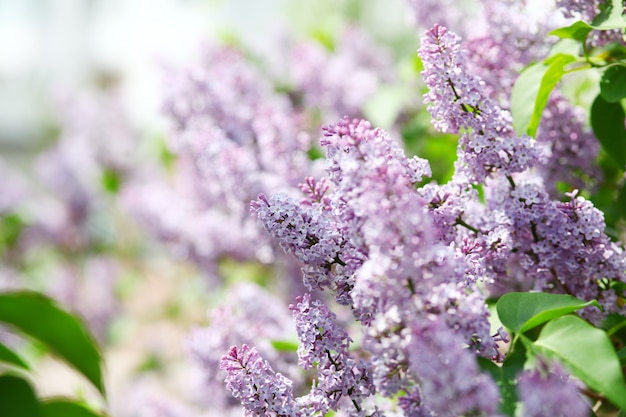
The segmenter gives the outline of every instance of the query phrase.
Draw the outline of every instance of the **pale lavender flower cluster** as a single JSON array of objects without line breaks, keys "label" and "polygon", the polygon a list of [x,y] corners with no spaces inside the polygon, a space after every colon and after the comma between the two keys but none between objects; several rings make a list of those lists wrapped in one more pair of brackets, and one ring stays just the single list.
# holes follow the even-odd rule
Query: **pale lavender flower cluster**
[{"label": "pale lavender flower cluster", "polygon": [[[175,158],[171,168],[173,179],[147,180],[143,177],[154,177],[154,172],[140,173],[132,185],[125,188],[126,206],[161,240],[166,242],[181,256],[198,264],[204,273],[217,281],[219,259],[224,258],[274,263],[281,254],[274,250],[273,244],[248,215],[248,202],[262,192],[293,191],[305,175],[317,172],[306,153],[310,148],[309,136],[302,128],[302,118],[286,95],[275,91],[271,80],[234,48],[222,47],[208,50],[200,64],[179,74],[173,74],[168,84],[169,91],[164,104],[165,114],[176,124],[168,145]],[[171,201],[180,202],[172,206]]]},{"label": "pale lavender flower cluster", "polygon": [[294,396],[291,381],[281,374],[274,371],[266,360],[257,353],[256,349],[244,344],[241,348],[233,346],[228,353],[223,357],[220,365],[223,370],[227,371],[226,385],[236,399],[240,400],[246,417],[262,417],[270,415],[283,416],[297,416],[297,406]]},{"label": "pale lavender flower cluster", "polygon": [[[227,301],[215,307],[209,314],[209,326],[192,329],[187,344],[194,364],[201,370],[202,378],[199,385],[198,395],[201,402],[216,412],[225,413],[240,405],[231,399],[223,383],[226,372],[220,369],[220,363],[224,352],[234,345],[254,345],[257,353],[273,363],[275,368],[285,375],[295,380],[299,373],[295,358],[288,354],[275,350],[274,343],[288,341],[295,338],[295,334],[289,327],[292,321],[286,305],[276,296],[254,284],[238,284],[228,289],[222,297]],[[297,381],[294,388],[305,389],[309,387],[302,387]]]},{"label": "pale lavender flower cluster", "polygon": [[[484,83],[484,92],[506,110],[509,106],[509,99],[513,85],[522,69],[526,66],[543,58],[549,50],[550,42],[545,39],[543,34],[554,28],[554,13],[549,12],[540,14],[533,13],[532,6],[525,1],[507,0],[502,1],[494,0],[482,0],[487,27],[487,32],[480,37],[473,33],[465,38],[464,44],[467,50],[469,68],[480,77]],[[520,15],[524,15],[524,19],[519,19]]]},{"label": "pale lavender flower cluster", "polygon": [[[558,8],[566,18],[574,18],[582,20],[590,24],[600,12],[607,0],[555,0]],[[607,30],[603,31],[595,30],[591,32],[586,41],[588,46],[593,47],[601,47],[613,42],[624,43],[624,35],[623,30],[617,29],[612,30]]]},{"label": "pale lavender flower cluster", "polygon": [[[541,59],[546,55],[551,44],[544,39],[543,34],[554,28],[558,17],[556,10],[524,19],[512,25],[518,15],[532,16],[530,6],[524,2],[483,0],[488,27],[488,33],[480,37],[471,37],[466,42],[470,67],[484,82],[484,92],[504,108],[509,108],[509,98],[520,71],[526,66]],[[536,137],[537,143],[542,147],[546,155],[544,160],[538,161],[535,165],[551,195],[556,196],[557,183],[564,183],[579,189],[592,188],[595,181],[603,174],[592,164],[598,155],[599,145],[587,127],[583,110],[572,105],[555,90],[547,103]]]},{"label": "pale lavender flower cluster", "polygon": [[409,360],[410,366],[416,373],[420,379],[424,405],[430,409],[437,411],[436,416],[485,415],[498,415],[498,406],[500,394],[497,385],[486,375],[480,372],[474,356],[467,350],[459,351],[458,346],[462,341],[458,333],[436,321],[433,321],[412,329],[412,337]]},{"label": "pale lavender flower cluster", "polygon": [[[305,197],[300,199],[283,193],[261,194],[251,204],[252,212],[278,244],[302,263],[305,282],[309,289],[330,289],[337,301],[350,307],[361,334],[359,349],[351,350],[351,326],[339,326],[330,308],[307,293],[291,306],[300,343],[298,350],[299,363],[307,372],[315,371],[310,394],[295,398],[292,381],[273,371],[267,362],[246,346],[233,348],[222,360],[222,368],[228,371],[227,386],[242,403],[248,415],[319,416],[333,410],[350,415],[383,415],[377,397],[395,398],[405,416],[500,416],[498,386],[477,364],[476,355],[498,361],[503,359],[497,345],[508,338],[501,329],[492,334],[485,296],[518,289],[571,294],[585,300],[598,299],[604,310],[588,308],[580,314],[596,324],[611,313],[625,313],[608,281],[626,281],[626,257],[622,248],[607,237],[602,212],[574,192],[566,203],[551,198],[536,167],[545,156],[531,137],[515,135],[508,112],[496,105],[484,82],[470,72],[466,53],[461,47],[460,38],[439,24],[426,32],[419,52],[424,66],[423,76],[430,91],[424,96],[437,130],[460,135],[455,175],[448,184],[419,184],[431,175],[427,160],[408,157],[390,135],[363,120],[346,118],[324,127],[320,144],[326,150],[327,180],[306,179],[300,187]],[[538,376],[527,371],[520,379],[520,395],[530,415],[549,415],[537,407],[535,393],[522,386]],[[546,135],[569,137],[573,142],[584,141],[576,123],[567,132],[549,116],[543,127]],[[570,107],[563,107],[557,118],[580,121]],[[571,170],[580,154],[571,154],[572,160],[558,159]],[[260,383],[276,388],[276,396],[270,397]],[[567,396],[577,394],[571,383],[563,386]],[[577,405],[572,405],[573,416],[582,413]],[[565,380],[559,376],[553,386]]]},{"label": "pale lavender flower cluster", "polygon": [[432,116],[435,128],[446,133],[461,134],[458,147],[458,159],[456,163],[456,175],[466,179],[469,183],[479,183],[495,172],[500,172],[505,175],[521,172],[535,164],[541,155],[532,138],[526,135],[518,136],[512,128],[512,120],[510,114],[500,108],[485,94],[483,81],[469,72],[465,50],[461,49],[460,38],[442,26],[437,25],[427,31],[419,51],[424,64],[422,75],[429,91],[425,96],[425,101]]},{"label": "pale lavender flower cluster", "polygon": [[465,37],[471,34],[480,36],[483,32],[488,29],[483,18],[483,8],[481,2],[474,1],[462,2],[451,0],[406,0],[410,14],[411,22],[420,32],[431,27],[436,23],[452,29],[457,33]]},{"label": "pale lavender flower cluster", "polygon": [[568,374],[564,372],[558,362],[550,365],[540,360],[537,369],[524,371],[519,378],[519,395],[524,416],[533,417],[584,417],[589,415],[589,407],[581,397],[576,383],[570,379]]},{"label": "pale lavender flower cluster", "polygon": [[[317,388],[310,393],[318,398],[314,409],[325,403],[330,410],[340,406],[332,393],[347,393],[358,411],[361,396],[367,397],[376,391],[391,397],[403,390],[407,395],[403,402],[409,409],[415,408],[414,400],[428,377],[428,370],[411,366],[414,349],[414,332],[432,325],[455,332],[457,336],[447,347],[449,356],[466,355],[472,359],[476,352],[488,357],[498,357],[491,334],[485,300],[475,286],[475,279],[468,279],[474,272],[468,261],[440,239],[426,200],[414,186],[430,174],[427,161],[417,158],[408,158],[388,134],[364,121],[345,118],[334,125],[325,126],[321,144],[327,149],[328,173],[332,192],[330,196],[315,194],[300,204],[279,194],[269,198],[262,196],[252,203],[253,211],[287,251],[296,255],[305,265],[305,280],[308,266],[323,270],[328,278],[321,287],[333,288],[339,301],[350,305],[364,332],[363,347],[372,356],[369,364],[357,365],[347,355],[348,334],[330,323],[330,310],[304,296],[293,309],[302,342],[299,352],[304,368],[311,367],[311,362],[334,371],[319,375]],[[447,415],[447,393],[429,389],[432,397],[423,412]],[[466,411],[492,415],[498,399],[490,394],[481,404],[464,401]],[[460,385],[457,390],[482,390],[483,381],[475,368],[467,369],[477,377],[468,389]],[[345,385],[345,378],[351,381],[368,381],[359,394]],[[317,247],[325,232],[331,243]],[[310,323],[324,323],[322,333]],[[345,297],[336,289],[343,283]],[[307,190],[316,189],[311,182]]]},{"label": "pale lavender flower cluster", "polygon": [[322,113],[322,120],[335,120],[346,115],[353,117],[361,117],[363,106],[374,94],[380,86],[393,81],[394,77],[391,57],[388,50],[378,45],[363,29],[353,26],[345,30],[339,37],[334,46],[332,53],[319,43],[303,42],[296,44],[291,51],[290,62],[290,76],[294,91],[299,97],[304,109],[319,109]]},{"label": "pale lavender flower cluster", "polygon": [[554,92],[550,98],[543,113],[536,137],[538,143],[548,145],[546,162],[536,166],[539,175],[543,177],[546,188],[552,197],[557,195],[556,191],[558,183],[565,183],[576,189],[594,188],[603,175],[599,167],[594,163],[599,153],[599,143],[589,128],[585,126],[587,116],[582,109],[571,105],[564,97]]},{"label": "pale lavender flower cluster", "polygon": [[297,298],[297,304],[289,306],[292,310],[300,344],[298,348],[299,364],[305,369],[316,368],[317,380],[314,384],[311,391],[305,398],[301,399],[301,403],[309,402],[311,409],[324,415],[331,409],[337,409],[341,401],[349,400],[352,404],[347,406],[354,412],[362,413],[363,407],[363,400],[376,392],[369,374],[369,363],[363,360],[357,361],[351,354],[349,350],[352,340],[345,329],[335,323],[335,315],[319,300],[312,301],[309,293]]},{"label": "pale lavender flower cluster", "polygon": [[583,315],[594,323],[598,323],[611,313],[624,314],[625,310],[617,303],[614,291],[602,284],[604,279],[626,282],[626,256],[621,246],[611,241],[604,231],[606,226],[602,212],[594,207],[592,203],[574,193],[570,194],[570,202],[552,201],[541,184],[522,179],[512,189],[507,180],[501,179],[498,183],[494,182],[486,189],[486,200],[495,217],[502,219],[510,234],[511,255],[508,259],[506,265],[518,264],[523,272],[523,279],[503,269],[495,284],[507,287],[519,279],[526,282],[525,289],[570,294],[585,300],[597,299],[603,307],[603,311],[591,306],[584,310]]}]

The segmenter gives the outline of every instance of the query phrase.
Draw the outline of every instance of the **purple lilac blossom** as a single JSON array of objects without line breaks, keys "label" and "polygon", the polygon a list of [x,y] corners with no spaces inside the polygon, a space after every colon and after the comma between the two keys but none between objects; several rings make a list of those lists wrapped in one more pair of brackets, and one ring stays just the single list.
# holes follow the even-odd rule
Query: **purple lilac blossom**
[{"label": "purple lilac blossom", "polygon": [[[511,0],[503,1],[483,0],[489,30],[485,36],[469,38],[465,43],[468,52],[469,66],[485,83],[484,90],[486,94],[504,108],[509,108],[509,98],[520,71],[526,66],[544,58],[547,54],[551,44],[542,36],[558,25],[558,12],[550,9],[541,14],[533,13],[531,4]],[[597,141],[585,126],[585,116],[580,109],[571,105],[557,91],[553,92],[547,104],[536,136],[537,144],[544,148],[547,158],[536,165],[539,174],[543,176],[547,188],[553,196],[557,197],[556,187],[558,182],[564,182],[575,188],[582,189],[593,185],[593,180],[601,177],[601,172],[593,164],[599,149]],[[516,17],[520,15],[527,16],[521,20]]]},{"label": "purple lilac blossom", "polygon": [[[215,412],[223,413],[235,407],[239,408],[239,404],[235,404],[223,384],[225,372],[218,367],[222,356],[232,345],[254,344],[259,354],[271,361],[276,369],[295,380],[300,373],[295,360],[290,354],[278,352],[273,345],[273,341],[283,341],[295,339],[295,334],[291,329],[292,320],[285,305],[280,299],[255,284],[240,284],[230,287],[223,296],[228,301],[212,309],[209,314],[209,326],[193,329],[188,337],[187,345],[193,361],[201,370],[203,380],[200,382],[199,397],[203,404]],[[295,389],[309,389],[296,383]]]},{"label": "purple lilac blossom", "polygon": [[[261,193],[287,192],[297,194],[297,185],[306,176],[320,172],[309,159],[307,152],[310,147],[309,135],[303,128],[303,116],[292,105],[286,94],[276,92],[270,78],[234,48],[217,47],[209,49],[197,65],[179,73],[170,74],[163,106],[165,113],[174,125],[167,146],[176,158],[171,169],[171,178],[161,178],[157,181],[146,181],[141,173],[124,192],[127,205],[159,239],[169,243],[179,255],[196,263],[215,282],[219,282],[218,263],[224,258],[286,266],[281,276],[291,272],[293,262],[276,250],[275,244],[248,215],[249,201]],[[297,293],[301,293],[301,285],[296,282]],[[287,276],[285,281],[295,282]]]},{"label": "purple lilac blossom", "polygon": [[[603,280],[626,282],[626,256],[622,247],[609,239],[606,234],[603,213],[575,192],[568,194],[571,201],[563,202],[551,200],[541,183],[518,177],[514,189],[506,179],[490,181],[484,191],[487,204],[495,216],[503,220],[511,232],[511,251],[515,254],[507,261],[518,263],[523,271],[527,286],[531,286],[533,290],[571,294],[583,300],[597,299],[603,307],[603,312],[595,307],[588,307],[581,313],[586,318],[597,324],[610,313],[626,314],[625,309],[615,302],[615,293],[613,289],[601,287]],[[504,269],[501,284],[511,280],[520,281],[515,276],[511,277]]]},{"label": "purple lilac blossom", "polygon": [[346,29],[340,36],[331,52],[316,42],[305,42],[295,45],[291,53],[290,62],[290,76],[294,92],[300,96],[304,109],[320,109],[323,122],[335,120],[346,115],[359,118],[362,114],[362,107],[376,92],[380,86],[393,81],[393,69],[390,51],[379,45],[364,31],[355,26]]},{"label": "purple lilac blossom", "polygon": [[598,141],[590,130],[585,124],[587,116],[581,108],[572,106],[565,98],[555,92],[551,95],[545,108],[538,128],[536,137],[538,144],[547,146],[547,157],[545,163],[538,164],[536,168],[539,175],[543,176],[547,191],[553,196],[557,197],[557,184],[563,182],[575,189],[592,189],[602,178],[602,172],[595,162],[598,156],[600,147]]},{"label": "purple lilac blossom", "polygon": [[[596,16],[600,13],[601,9],[606,2],[611,0],[556,0],[556,5],[565,17],[578,19],[591,24]],[[624,43],[624,34],[622,29],[615,29],[611,30],[593,30],[588,36],[586,40],[587,46],[592,47],[601,47],[613,42],[617,42]]]},{"label": "purple lilac blossom", "polygon": [[539,360],[539,368],[525,371],[519,376],[518,385],[518,391],[524,416],[531,417],[584,417],[589,415],[590,408],[581,397],[577,386],[562,369],[559,364],[549,364]]},{"label": "purple lilac blossom", "polygon": [[297,405],[293,393],[292,382],[281,374],[274,371],[266,360],[257,353],[256,349],[244,344],[239,348],[233,346],[226,355],[222,357],[219,367],[227,372],[226,385],[236,399],[240,400],[244,410],[244,417],[264,417],[269,415],[284,416],[298,416]]},{"label": "purple lilac blossom", "polygon": [[[539,14],[533,11],[534,6],[525,1],[509,0],[481,0],[487,24],[487,32],[481,36],[477,36],[473,33],[467,36],[464,44],[467,50],[469,68],[484,82],[484,92],[504,109],[509,108],[509,99],[513,85],[522,69],[526,66],[543,58],[549,50],[550,44],[543,35],[554,28],[554,14],[549,10]],[[520,19],[521,14],[524,18]]]},{"label": "purple lilac blossom", "polygon": [[456,178],[474,184],[483,182],[485,178],[497,171],[509,176],[514,173],[523,171],[536,163],[541,155],[532,138],[525,135],[517,136],[512,128],[512,120],[510,114],[499,107],[484,92],[484,82],[469,71],[465,51],[461,49],[460,38],[442,26],[437,25],[427,31],[418,52],[424,64],[423,78],[429,89],[424,100],[432,117],[435,128],[446,133],[460,134],[455,171]]},{"label": "purple lilac blossom", "polygon": [[438,24],[451,28],[456,32],[464,36],[471,34],[478,36],[482,35],[488,28],[483,17],[482,2],[474,1],[467,1],[461,2],[453,0],[406,0],[410,15],[411,22],[418,30],[422,31],[426,28],[431,28],[434,24]]},{"label": "purple lilac blossom", "polygon": [[349,348],[352,341],[345,329],[335,323],[335,315],[319,300],[312,301],[309,293],[297,298],[297,304],[289,306],[293,314],[300,343],[298,350],[299,364],[305,369],[317,368],[317,380],[307,398],[316,400],[311,402],[311,407],[323,415],[331,409],[337,409],[342,399],[350,398],[347,407],[361,413],[363,405],[363,400],[376,392],[369,375],[369,365],[366,361],[353,358],[350,353]]},{"label": "purple lilac blossom", "polygon": [[463,346],[464,342],[458,333],[449,327],[436,320],[426,321],[413,327],[409,355],[410,369],[415,372],[421,388],[424,406],[428,408],[434,415],[444,417],[453,417],[461,415],[494,416],[499,415],[499,405],[500,395],[498,385],[485,374],[481,373],[474,356]]}]

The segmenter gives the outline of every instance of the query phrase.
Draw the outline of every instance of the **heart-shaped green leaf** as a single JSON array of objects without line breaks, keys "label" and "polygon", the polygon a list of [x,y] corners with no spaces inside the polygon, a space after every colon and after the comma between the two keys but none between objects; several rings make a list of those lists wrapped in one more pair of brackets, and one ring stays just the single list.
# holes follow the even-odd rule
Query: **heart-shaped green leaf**
[{"label": "heart-shaped green leaf", "polygon": [[600,93],[593,102],[591,109],[591,124],[595,135],[603,148],[611,159],[617,164],[616,167],[622,170],[626,164],[626,129],[624,125],[626,116],[623,108],[619,102],[611,103],[604,99]]},{"label": "heart-shaped green leaf", "polygon": [[593,300],[588,302],[583,301],[570,295],[562,294],[514,292],[503,295],[498,301],[496,308],[502,324],[515,333],[522,333],[548,321],[583,308],[590,305],[598,305],[597,301]]},{"label": "heart-shaped green leaf", "polygon": [[517,133],[521,134],[525,133],[534,137],[540,122],[543,111],[548,101],[550,95],[555,86],[566,72],[565,67],[577,59],[572,55],[559,53],[548,58],[543,62],[536,63],[526,68],[520,75],[516,81],[513,88],[511,98],[511,113],[514,120],[515,128]]},{"label": "heart-shaped green leaf", "polygon": [[614,65],[607,68],[604,72],[600,81],[600,94],[607,102],[612,103],[617,102],[626,97],[626,66],[620,65]]},{"label": "heart-shaped green leaf", "polygon": [[567,315],[547,323],[541,332],[538,338],[533,344],[533,351],[542,353],[550,357],[556,358],[565,365],[570,372],[584,382],[590,388],[604,395],[614,404],[622,409],[626,409],[626,386],[618,357],[609,338],[604,331],[595,327],[575,315]]}]

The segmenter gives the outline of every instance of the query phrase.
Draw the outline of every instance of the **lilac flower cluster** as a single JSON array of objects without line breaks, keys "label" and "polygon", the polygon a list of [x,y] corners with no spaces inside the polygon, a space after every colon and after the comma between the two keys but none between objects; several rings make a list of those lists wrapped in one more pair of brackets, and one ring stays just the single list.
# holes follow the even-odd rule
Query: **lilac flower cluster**
[{"label": "lilac flower cluster", "polygon": [[[459,337],[449,345],[449,355],[464,355],[464,343],[486,357],[496,357],[495,340],[491,337],[484,298],[475,287],[475,280],[466,278],[471,268],[467,262],[439,240],[426,200],[414,186],[431,173],[426,161],[418,158],[407,158],[399,146],[382,130],[373,128],[365,121],[345,118],[338,123],[325,127],[321,144],[327,149],[328,173],[333,190],[326,203],[318,202],[327,196],[310,197],[300,204],[280,194],[268,198],[262,195],[252,203],[253,211],[286,251],[295,254],[305,265],[305,280],[308,266],[325,272],[322,288],[332,287],[339,301],[350,305],[364,332],[363,346],[373,357],[360,368],[352,362],[340,365],[347,357],[347,333],[329,323],[330,312],[319,303],[312,303],[306,295],[294,308],[296,323],[302,343],[299,352],[302,366],[309,368],[313,362],[320,368],[334,369],[331,374],[319,376],[318,387],[330,386],[345,387],[311,391],[333,410],[339,405],[331,393],[345,392],[358,405],[354,391],[346,388],[344,379],[371,381],[361,390],[366,397],[377,391],[386,396],[395,396],[400,390],[408,393],[404,402],[410,409],[412,401],[430,370],[411,367],[414,332],[430,324],[454,331]],[[432,398],[427,410],[445,415],[445,397]],[[466,409],[492,415],[494,404],[468,404]],[[323,334],[310,324],[325,322]],[[345,284],[346,299],[337,289],[337,283]],[[323,244],[322,234],[332,241]],[[471,369],[475,373],[480,380],[478,369]],[[337,352],[333,358],[328,352]]]},{"label": "lilac flower cluster", "polygon": [[[556,0],[556,5],[565,17],[570,18],[574,18],[582,20],[590,24],[600,12],[607,0]],[[624,39],[624,35],[623,30],[617,29],[604,31],[596,30],[591,32],[586,41],[589,47],[601,47],[612,42],[618,42],[623,43]]]},{"label": "lilac flower cluster", "polygon": [[202,404],[223,415],[237,406],[230,397],[223,383],[226,373],[220,367],[222,356],[231,346],[254,345],[257,353],[273,363],[274,367],[284,375],[295,380],[294,389],[306,389],[295,379],[299,375],[296,361],[291,356],[276,350],[273,344],[278,341],[287,341],[295,338],[294,333],[288,328],[291,321],[286,305],[276,296],[254,284],[237,284],[228,289],[223,296],[226,301],[217,306],[210,312],[208,326],[193,329],[187,341],[188,349],[195,366],[201,369],[202,379],[198,388],[198,395]]},{"label": "lilac flower cluster", "polygon": [[567,416],[582,417],[589,415],[589,407],[580,396],[577,385],[562,369],[558,363],[550,365],[540,360],[537,369],[524,371],[519,378],[519,394],[522,404],[524,416],[533,417],[541,417],[548,416],[563,417]]},{"label": "lilac flower cluster", "polygon": [[[243,52],[233,47],[212,47],[205,52],[202,61],[186,71],[169,73],[163,110],[175,127],[166,144],[175,157],[170,173],[154,180],[156,169],[138,173],[134,182],[125,188],[124,196],[128,210],[141,220],[158,239],[167,243],[179,257],[193,261],[209,276],[219,279],[219,260],[225,258],[255,261],[273,265],[284,264],[286,269],[282,275],[288,274],[295,262],[276,250],[276,245],[248,216],[249,201],[261,193],[269,195],[278,192],[295,195],[299,184],[304,177],[318,177],[322,174],[321,165],[310,159],[308,154],[314,147],[309,130],[313,120],[318,129],[320,113],[324,118],[346,113],[356,113],[381,83],[391,79],[390,60],[384,48],[371,48],[372,43],[363,31],[355,27],[338,40],[335,51],[331,54],[315,42],[302,42],[295,45],[288,57],[290,71],[278,80],[273,80],[267,69],[249,61]],[[345,85],[345,73],[352,73],[350,87]],[[180,201],[177,205],[166,204],[169,201]]]},{"label": "lilac flower cluster", "polygon": [[241,403],[244,408],[246,417],[260,417],[269,415],[284,416],[296,416],[296,404],[293,393],[291,382],[281,374],[274,371],[267,361],[263,360],[255,349],[244,344],[240,349],[233,345],[228,354],[223,357],[220,365],[223,370],[227,371],[226,386]]},{"label": "lilac flower cluster", "polygon": [[481,183],[494,172],[500,172],[506,175],[524,171],[540,159],[541,154],[533,139],[525,135],[517,136],[512,128],[512,120],[509,113],[501,109],[485,94],[483,81],[469,72],[465,52],[461,49],[460,38],[442,26],[437,25],[427,31],[419,51],[424,64],[422,75],[429,91],[425,96],[425,101],[432,116],[435,128],[446,133],[460,134],[456,175],[463,177],[470,183]]},{"label": "lilac flower cluster", "polygon": [[374,94],[381,85],[392,82],[394,78],[389,50],[380,46],[362,29],[356,26],[350,26],[338,37],[332,53],[317,42],[300,42],[291,49],[289,77],[295,94],[299,95],[303,109],[319,109],[322,114],[322,120],[335,120],[345,115],[356,117],[361,116],[363,106]]},{"label": "lilac flower cluster", "polygon": [[[605,226],[601,212],[579,196],[575,205],[583,210],[567,216],[564,209],[568,206],[551,199],[546,191],[543,178],[521,171],[537,161],[528,154],[540,151],[525,140],[518,149],[505,150],[494,146],[497,155],[510,155],[528,163],[526,167],[519,165],[513,169],[502,164],[503,169],[484,175],[486,206],[481,207],[463,184],[465,178],[458,175],[458,169],[469,165],[468,161],[480,161],[491,151],[477,146],[467,146],[469,137],[473,141],[475,131],[493,131],[480,124],[495,123],[496,130],[510,135],[507,141],[514,143],[515,137],[500,117],[488,118],[463,101],[466,89],[478,97],[484,97],[480,80],[466,73],[465,59],[458,40],[443,28],[436,26],[426,34],[421,51],[427,79],[432,90],[426,96],[427,103],[437,99],[434,124],[448,131],[460,131],[461,127],[471,129],[459,141],[459,159],[468,165],[458,165],[454,180],[449,185],[424,187],[430,206],[448,242],[455,240],[464,255],[473,255],[476,261],[476,275],[484,274],[493,280],[494,288],[501,288],[564,292],[588,300],[596,298],[603,301],[604,314],[591,308],[586,311],[587,317],[596,322],[611,312],[622,312],[612,291],[597,284],[604,277],[611,280],[624,281],[624,257],[622,249],[614,244],[604,233]],[[557,127],[564,128],[563,119],[552,125],[553,116],[549,115],[544,123],[542,136],[553,134],[565,138],[568,134],[554,131]],[[571,152],[569,160],[563,151],[558,159],[561,163],[589,167],[589,163],[578,163],[586,154]],[[588,141],[578,123],[571,123],[569,136],[574,143],[583,140]],[[574,121],[580,123],[568,105],[564,105],[561,115],[570,114]],[[472,233],[458,234],[456,230],[460,225]],[[557,97],[552,99],[554,108],[563,101]],[[553,147],[557,153],[562,146],[555,140]],[[561,172],[558,165],[553,159],[553,169]],[[589,147],[592,155],[597,145]],[[591,229],[597,234],[591,236]]]}]

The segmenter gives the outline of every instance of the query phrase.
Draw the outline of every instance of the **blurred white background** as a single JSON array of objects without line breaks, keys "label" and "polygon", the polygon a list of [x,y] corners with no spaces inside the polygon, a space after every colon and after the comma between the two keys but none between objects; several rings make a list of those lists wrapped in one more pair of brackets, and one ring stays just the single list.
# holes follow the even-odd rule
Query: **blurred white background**
[{"label": "blurred white background", "polygon": [[83,89],[112,79],[118,82],[127,113],[133,123],[145,127],[154,123],[159,104],[159,86],[162,81],[162,64],[175,65],[189,59],[203,41],[232,30],[239,31],[245,36],[276,28],[275,19],[281,16],[280,10],[285,0],[242,1],[196,0],[0,0],[0,150],[4,152],[24,152],[44,134],[51,121],[55,95]]}]

